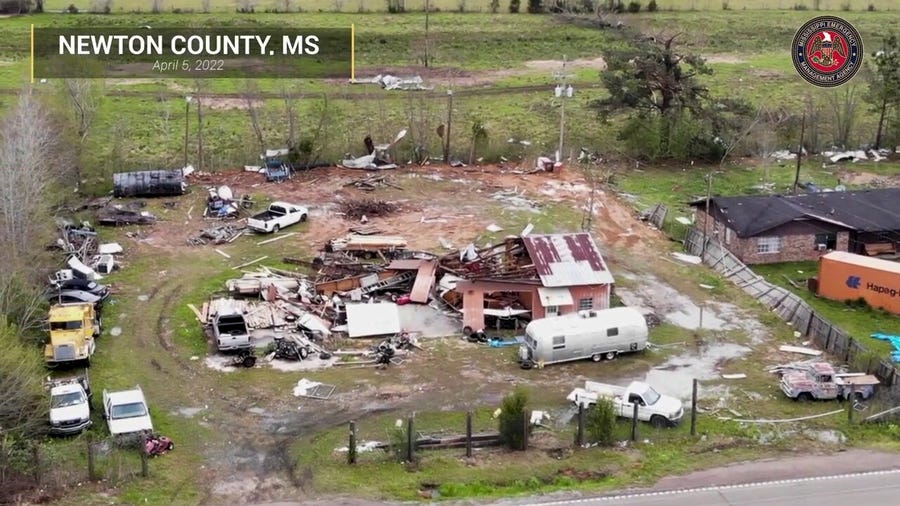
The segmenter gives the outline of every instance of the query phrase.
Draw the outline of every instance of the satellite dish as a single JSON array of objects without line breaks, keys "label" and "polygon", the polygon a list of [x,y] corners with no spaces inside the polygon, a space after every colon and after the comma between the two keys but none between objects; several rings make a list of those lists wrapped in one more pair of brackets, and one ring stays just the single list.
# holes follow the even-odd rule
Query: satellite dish
[{"label": "satellite dish", "polygon": [[233,199],[233,193],[231,189],[227,186],[223,185],[218,188],[217,191],[219,198],[220,198],[226,201],[229,201]]}]

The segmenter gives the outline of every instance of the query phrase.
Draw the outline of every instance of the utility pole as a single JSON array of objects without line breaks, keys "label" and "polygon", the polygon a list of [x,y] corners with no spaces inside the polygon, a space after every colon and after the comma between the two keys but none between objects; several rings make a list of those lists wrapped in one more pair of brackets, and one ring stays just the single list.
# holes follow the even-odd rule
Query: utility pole
[{"label": "utility pole", "polygon": [[447,90],[447,95],[448,99],[446,131],[444,133],[444,164],[450,164],[450,140],[453,100],[453,90]]},{"label": "utility pole", "polygon": [[425,5],[425,30],[424,65],[427,68],[429,65],[429,56],[428,52],[429,44],[429,22],[430,4],[430,0],[426,0]]},{"label": "utility pole", "polygon": [[708,172],[706,177],[707,181],[707,191],[705,205],[704,230],[701,252],[700,258],[703,258],[708,240],[709,232],[709,223],[711,218],[710,211],[711,190],[712,182],[712,172]]},{"label": "utility pole", "polygon": [[186,110],[185,108],[185,123],[184,146],[184,163],[183,167],[187,167],[188,163],[188,146],[189,124],[189,109],[192,99],[193,98],[189,95],[185,97]]},{"label": "utility pole", "polygon": [[565,105],[566,99],[572,97],[574,91],[571,85],[566,85],[566,80],[569,76],[565,73],[567,61],[565,54],[563,57],[563,65],[562,72],[556,76],[560,80],[560,84],[555,89],[555,96],[561,99],[561,107],[559,141],[556,159],[556,162],[561,162],[563,157],[563,152],[565,120]]},{"label": "utility pole", "polygon": [[793,193],[796,195],[799,184],[800,170],[801,166],[801,162],[803,150],[803,145],[805,130],[805,117],[806,115],[804,111],[801,123],[800,139],[798,148],[796,170],[795,174],[795,178],[793,186]]},{"label": "utility pole", "polygon": [[199,173],[203,171],[203,147],[202,124],[202,104],[200,99],[198,95],[197,100],[198,130],[198,165],[197,169]]}]

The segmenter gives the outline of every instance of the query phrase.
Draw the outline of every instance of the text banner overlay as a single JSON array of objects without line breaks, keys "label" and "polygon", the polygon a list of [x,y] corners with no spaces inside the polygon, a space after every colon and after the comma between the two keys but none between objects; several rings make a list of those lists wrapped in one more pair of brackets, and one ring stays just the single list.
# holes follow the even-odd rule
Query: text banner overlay
[{"label": "text banner overlay", "polygon": [[131,29],[111,28],[74,29],[35,28],[33,52],[34,78],[350,78],[352,63],[352,29],[246,29],[154,28],[147,27]]}]

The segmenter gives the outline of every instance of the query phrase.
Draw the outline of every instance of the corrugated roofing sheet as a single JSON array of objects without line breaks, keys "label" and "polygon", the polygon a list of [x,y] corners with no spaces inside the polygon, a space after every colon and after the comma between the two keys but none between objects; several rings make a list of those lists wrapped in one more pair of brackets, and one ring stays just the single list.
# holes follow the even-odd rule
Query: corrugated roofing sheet
[{"label": "corrugated roofing sheet", "polygon": [[589,233],[576,233],[574,234],[558,234],[530,235],[523,238],[524,243],[543,285],[547,287],[578,286],[614,283],[614,279],[608,270],[595,242]]}]

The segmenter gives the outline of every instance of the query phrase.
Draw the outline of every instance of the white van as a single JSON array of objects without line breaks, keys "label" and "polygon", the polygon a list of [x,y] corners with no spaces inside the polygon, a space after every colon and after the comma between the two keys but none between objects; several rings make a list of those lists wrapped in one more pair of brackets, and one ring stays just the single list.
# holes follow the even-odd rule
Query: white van
[{"label": "white van", "polygon": [[519,361],[522,367],[528,369],[537,364],[550,364],[591,358],[595,363],[603,359],[611,360],[621,353],[643,351],[647,346],[649,330],[645,317],[637,310],[628,306],[608,309],[583,311],[562,316],[533,320],[526,327],[525,342],[519,346]]}]

